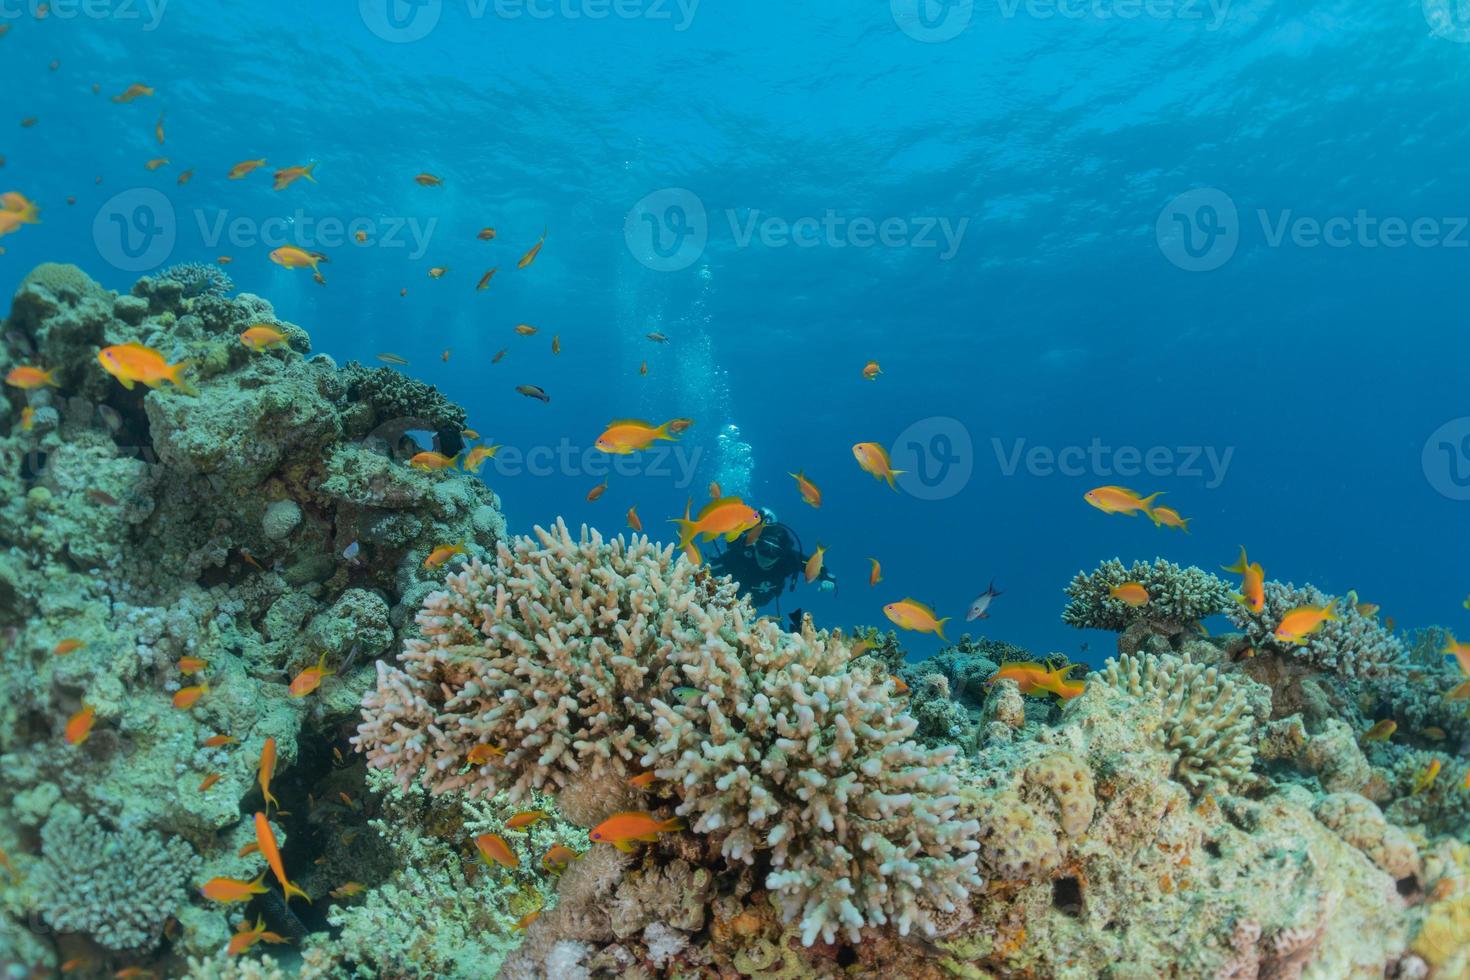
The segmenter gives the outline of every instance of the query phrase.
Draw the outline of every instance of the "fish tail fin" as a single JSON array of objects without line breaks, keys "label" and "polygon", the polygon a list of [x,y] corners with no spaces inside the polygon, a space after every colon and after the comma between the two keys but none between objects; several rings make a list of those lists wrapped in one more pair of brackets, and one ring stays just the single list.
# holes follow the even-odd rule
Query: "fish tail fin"
[{"label": "fish tail fin", "polygon": [[689,548],[697,532],[697,525],[691,518],[692,498],[686,502],[686,508],[683,518],[671,519],[670,523],[675,523],[680,529],[679,547],[684,550]]},{"label": "fish tail fin", "polygon": [[936,621],[935,631],[936,635],[943,641],[947,643],[949,642],[943,632],[943,627],[950,619],[950,617],[944,617]]},{"label": "fish tail fin", "polygon": [[1224,571],[1240,574],[1245,574],[1248,566],[1247,554],[1244,546],[1240,546],[1240,558],[1236,565],[1230,566],[1221,566]]},{"label": "fish tail fin", "polygon": [[185,371],[192,367],[193,362],[189,360],[183,360],[169,367],[167,377],[183,394],[195,396],[199,394],[198,390],[183,377]]},{"label": "fish tail fin", "polygon": [[1181,530],[1188,535],[1189,532],[1189,523],[1193,518],[1181,518],[1180,519]]},{"label": "fish tail fin", "polygon": [[653,438],[671,441],[676,441],[678,437],[670,433],[669,428],[672,420],[659,425],[653,432]]},{"label": "fish tail fin", "polygon": [[1160,522],[1153,514],[1152,509],[1157,498],[1163,495],[1162,490],[1151,494],[1139,500],[1139,507],[1157,526]]},{"label": "fish tail fin", "polygon": [[317,163],[314,161],[305,167],[303,173],[303,177],[316,184],[316,182],[312,174]]},{"label": "fish tail fin", "polygon": [[894,470],[890,468],[887,472],[884,477],[892,490],[898,492],[895,480],[896,476],[902,475],[907,471]]},{"label": "fish tail fin", "polygon": [[287,903],[293,895],[298,896],[311,904],[310,896],[300,888],[287,880],[283,880],[282,884],[285,900]]},{"label": "fish tail fin", "polygon": [[991,596],[992,598],[997,597],[1003,594],[995,589],[994,584],[994,580],[992,579],[989,584],[987,590],[987,594]]},{"label": "fish tail fin", "polygon": [[657,828],[659,832],[671,832],[685,830],[688,826],[685,820],[677,816],[659,824]]},{"label": "fish tail fin", "polygon": [[278,810],[280,809],[279,801],[271,794],[268,788],[261,787],[266,803],[272,805]]}]

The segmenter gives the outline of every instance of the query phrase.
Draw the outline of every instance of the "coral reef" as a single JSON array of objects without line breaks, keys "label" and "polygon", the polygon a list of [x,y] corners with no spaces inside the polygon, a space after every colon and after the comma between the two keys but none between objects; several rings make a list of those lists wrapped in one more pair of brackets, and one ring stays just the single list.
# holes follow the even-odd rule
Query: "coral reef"
[{"label": "coral reef", "polygon": [[[1126,567],[1116,558],[1101,563],[1092,573],[1079,572],[1067,588],[1068,603],[1062,615],[1063,621],[1075,627],[1109,630],[1120,634],[1119,653],[1135,653],[1151,637],[1160,637],[1176,646],[1185,635],[1196,631],[1201,620],[1226,611],[1235,604],[1226,583],[1214,575],[1194,567],[1182,567],[1159,558],[1152,563],[1140,561]],[[1110,590],[1127,582],[1137,582],[1145,588],[1149,597],[1145,605],[1133,606],[1112,596]]]},{"label": "coral reef", "polygon": [[183,263],[173,265],[161,271],[154,277],[157,285],[177,284],[184,299],[192,299],[206,295],[222,296],[235,290],[235,285],[231,279],[218,265],[205,263]]},{"label": "coral reef", "polygon": [[[1266,582],[1264,608],[1258,613],[1236,603],[1229,611],[1231,619],[1258,653],[1266,652],[1302,660],[1314,667],[1350,678],[1374,678],[1386,675],[1403,666],[1407,655],[1403,644],[1373,616],[1365,615],[1350,604],[1336,601],[1311,585],[1298,588],[1290,583]],[[1322,606],[1330,603],[1337,619],[1326,622],[1301,645],[1281,643],[1274,638],[1274,630],[1284,614],[1299,606]]]}]

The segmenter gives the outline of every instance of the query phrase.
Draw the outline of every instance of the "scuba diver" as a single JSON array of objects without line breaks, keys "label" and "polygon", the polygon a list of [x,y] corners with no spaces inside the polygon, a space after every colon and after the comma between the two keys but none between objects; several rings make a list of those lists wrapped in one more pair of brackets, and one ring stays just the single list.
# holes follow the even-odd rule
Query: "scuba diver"
[{"label": "scuba diver", "polygon": [[[723,551],[709,558],[709,568],[716,575],[731,576],[757,609],[775,600],[779,614],[779,595],[788,588],[794,590],[798,580],[803,578],[808,557],[804,552],[799,538],[790,527],[779,522],[774,512],[764,507],[759,509],[762,519],[759,535],[750,543],[747,534],[726,545]],[[813,584],[823,593],[836,593],[837,579],[824,567]]]}]

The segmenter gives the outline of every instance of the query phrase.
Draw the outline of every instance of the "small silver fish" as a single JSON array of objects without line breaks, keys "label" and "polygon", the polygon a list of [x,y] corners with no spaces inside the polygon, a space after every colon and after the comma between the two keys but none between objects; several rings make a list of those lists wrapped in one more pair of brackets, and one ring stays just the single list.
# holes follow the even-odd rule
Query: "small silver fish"
[{"label": "small silver fish", "polygon": [[1002,594],[995,589],[993,579],[986,591],[976,598],[969,609],[966,616],[967,621],[989,618],[988,609],[993,599]]}]

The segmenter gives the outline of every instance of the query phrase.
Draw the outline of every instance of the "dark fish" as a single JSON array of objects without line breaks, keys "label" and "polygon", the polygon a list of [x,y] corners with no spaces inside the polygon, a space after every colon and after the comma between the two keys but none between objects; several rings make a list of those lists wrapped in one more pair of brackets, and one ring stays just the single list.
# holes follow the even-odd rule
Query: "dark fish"
[{"label": "dark fish", "polygon": [[521,385],[516,388],[517,392],[528,397],[537,399],[545,403],[549,403],[550,398],[543,389],[534,385]]},{"label": "dark fish", "polygon": [[798,631],[801,629],[803,618],[805,614],[803,609],[798,608],[789,613],[790,631]]},{"label": "dark fish", "polygon": [[88,489],[85,494],[94,502],[109,506],[114,506],[118,504],[118,500],[106,492],[96,489]]},{"label": "dark fish", "polygon": [[659,343],[665,343],[669,340],[665,335],[659,332],[651,332],[647,334],[647,339]]},{"label": "dark fish", "polygon": [[993,579],[986,591],[977,597],[968,611],[966,617],[967,621],[988,618],[988,609],[993,599],[1002,594],[995,589]]}]

